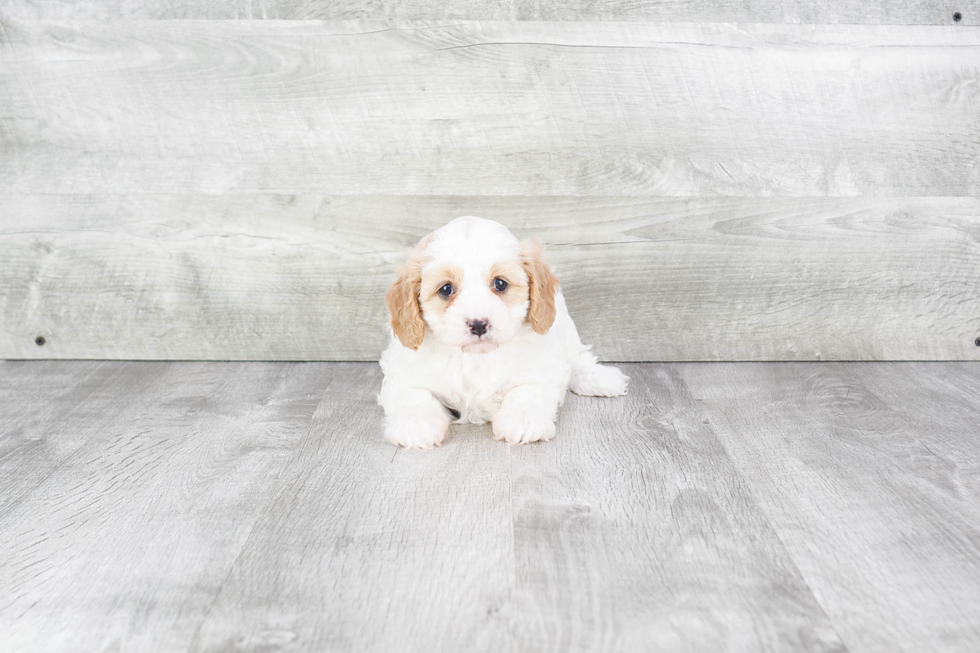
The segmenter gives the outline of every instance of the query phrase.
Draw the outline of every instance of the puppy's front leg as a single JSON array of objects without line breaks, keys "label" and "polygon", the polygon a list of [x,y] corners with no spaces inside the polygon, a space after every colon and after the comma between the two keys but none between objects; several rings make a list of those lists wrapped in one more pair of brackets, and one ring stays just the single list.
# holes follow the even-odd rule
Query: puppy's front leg
[{"label": "puppy's front leg", "polygon": [[512,444],[522,444],[553,439],[555,433],[555,421],[558,409],[564,397],[564,392],[559,392],[553,387],[542,384],[529,384],[515,387],[505,395],[500,407],[492,419],[494,439]]},{"label": "puppy's front leg", "polygon": [[431,449],[442,444],[450,421],[448,413],[444,406],[426,390],[414,388],[401,388],[394,392],[382,392],[382,403],[386,413],[385,427],[385,437],[390,443],[407,448]]}]

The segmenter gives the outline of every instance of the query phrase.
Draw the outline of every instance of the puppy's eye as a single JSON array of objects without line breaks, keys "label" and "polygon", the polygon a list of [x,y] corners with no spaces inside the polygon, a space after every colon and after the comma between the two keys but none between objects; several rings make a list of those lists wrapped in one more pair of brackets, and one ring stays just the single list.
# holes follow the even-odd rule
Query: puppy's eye
[{"label": "puppy's eye", "polygon": [[441,297],[446,298],[450,297],[454,293],[454,289],[453,284],[447,283],[438,290],[438,293]]},{"label": "puppy's eye", "polygon": [[494,289],[498,292],[504,292],[509,286],[508,282],[500,278],[495,278],[493,284]]}]

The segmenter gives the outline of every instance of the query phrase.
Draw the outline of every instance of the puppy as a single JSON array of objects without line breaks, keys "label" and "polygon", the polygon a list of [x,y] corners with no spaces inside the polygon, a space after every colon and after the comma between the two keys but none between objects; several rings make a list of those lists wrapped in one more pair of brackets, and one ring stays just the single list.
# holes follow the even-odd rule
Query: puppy
[{"label": "puppy", "polygon": [[492,423],[494,438],[515,445],[553,438],[557,413],[569,388],[579,395],[610,396],[626,395],[628,378],[617,368],[600,365],[583,343],[569,314],[557,279],[542,257],[541,246],[533,241],[519,242],[507,228],[496,222],[466,215],[456,219],[422,239],[386,294],[392,336],[380,362],[385,377],[377,400],[386,413],[385,438],[401,447],[429,449],[442,444],[451,419],[458,423]]}]

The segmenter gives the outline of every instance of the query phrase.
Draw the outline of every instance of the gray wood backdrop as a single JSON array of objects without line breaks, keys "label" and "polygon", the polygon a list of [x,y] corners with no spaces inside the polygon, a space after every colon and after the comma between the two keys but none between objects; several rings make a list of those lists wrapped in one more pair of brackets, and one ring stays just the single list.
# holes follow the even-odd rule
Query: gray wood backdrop
[{"label": "gray wood backdrop", "polygon": [[395,265],[421,235],[461,214],[490,217],[545,243],[583,336],[607,360],[791,360],[980,359],[980,80],[980,1],[652,2],[345,1],[115,2],[6,0],[0,8],[0,358],[374,360],[386,342],[383,293]]}]

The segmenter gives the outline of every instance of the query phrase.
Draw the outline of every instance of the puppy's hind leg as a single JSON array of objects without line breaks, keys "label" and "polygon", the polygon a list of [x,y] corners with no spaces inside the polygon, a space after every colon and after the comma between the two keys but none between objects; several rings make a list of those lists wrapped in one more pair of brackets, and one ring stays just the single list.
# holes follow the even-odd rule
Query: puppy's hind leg
[{"label": "puppy's hind leg", "polygon": [[596,357],[587,351],[583,351],[573,363],[569,387],[572,392],[579,395],[590,396],[609,397],[626,395],[629,378],[616,367],[598,364]]},{"label": "puppy's hind leg", "polygon": [[576,327],[567,310],[563,296],[559,291],[556,298],[561,320],[561,332],[566,356],[572,367],[568,388],[577,395],[608,397],[626,395],[629,378],[616,367],[599,365],[597,357],[590,352],[590,347],[582,343]]}]

